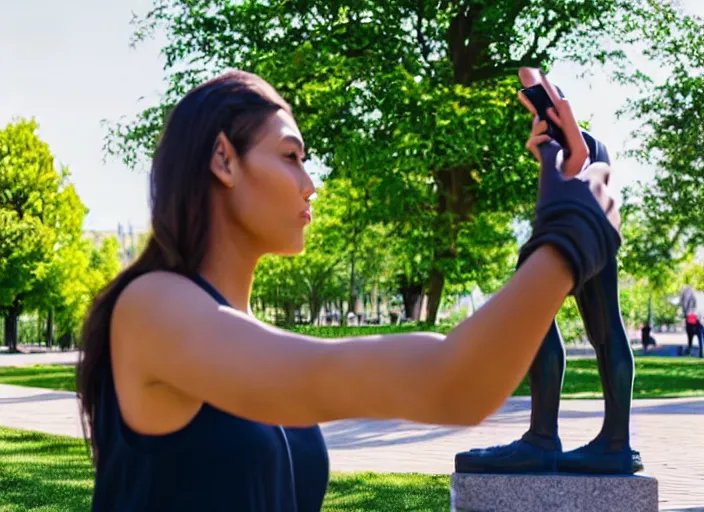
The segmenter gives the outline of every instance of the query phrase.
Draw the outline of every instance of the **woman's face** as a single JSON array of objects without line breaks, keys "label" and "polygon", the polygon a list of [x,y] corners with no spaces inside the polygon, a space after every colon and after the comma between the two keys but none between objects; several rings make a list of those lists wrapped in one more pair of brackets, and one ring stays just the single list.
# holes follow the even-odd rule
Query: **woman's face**
[{"label": "woman's face", "polygon": [[[281,109],[269,118],[253,145],[243,158],[238,158],[230,144],[225,141],[218,142],[212,168],[213,172],[225,187],[219,187],[215,195],[220,195],[226,209],[228,220],[238,226],[261,253],[298,254],[304,248],[304,227],[312,221],[309,199],[315,190],[314,184],[302,164],[305,157],[303,139],[293,118]],[[218,154],[226,156],[224,164],[217,162]]]}]

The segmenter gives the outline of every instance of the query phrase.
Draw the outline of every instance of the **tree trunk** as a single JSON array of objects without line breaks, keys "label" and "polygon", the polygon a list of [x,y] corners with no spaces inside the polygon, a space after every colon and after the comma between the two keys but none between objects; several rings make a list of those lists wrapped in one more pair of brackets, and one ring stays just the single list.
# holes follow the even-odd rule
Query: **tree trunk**
[{"label": "tree trunk", "polygon": [[53,308],[50,308],[47,315],[46,330],[45,338],[47,346],[50,348],[54,345],[54,312]]},{"label": "tree trunk", "polygon": [[310,321],[311,325],[319,325],[318,319],[323,305],[317,294],[312,294],[309,300],[310,314]]},{"label": "tree trunk", "polygon": [[404,308],[405,315],[407,319],[411,319],[417,321],[419,318],[423,292],[422,285],[416,284],[407,284],[406,286],[402,286],[400,291],[403,298]]},{"label": "tree trunk", "polygon": [[356,313],[356,296],[355,283],[356,255],[354,250],[351,255],[351,262],[350,275],[349,288],[348,311],[342,315],[341,324],[343,325],[347,325],[347,315],[351,312]]},{"label": "tree trunk", "polygon": [[380,293],[378,283],[376,286],[375,284],[374,295],[374,299],[376,310],[376,319],[378,324],[381,325],[381,301],[382,301]]},{"label": "tree trunk", "polygon": [[20,307],[15,303],[7,310],[4,323],[4,336],[5,344],[8,348],[10,353],[17,353],[18,351],[17,344],[18,346],[18,322],[20,311]]},{"label": "tree trunk", "polygon": [[426,322],[433,326],[436,322],[445,282],[445,275],[439,268],[433,268],[430,275],[427,308],[427,317]]},{"label": "tree trunk", "polygon": [[284,305],[285,315],[285,321],[287,325],[294,325],[295,321],[295,313],[296,309],[294,303],[286,301]]}]

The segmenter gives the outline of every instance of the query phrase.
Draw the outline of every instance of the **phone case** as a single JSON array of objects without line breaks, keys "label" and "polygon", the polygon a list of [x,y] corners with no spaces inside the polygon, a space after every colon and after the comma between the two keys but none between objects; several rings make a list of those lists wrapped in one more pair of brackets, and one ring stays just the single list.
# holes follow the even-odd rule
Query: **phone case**
[{"label": "phone case", "polygon": [[[560,146],[567,150],[567,142],[562,130],[547,116],[547,109],[554,106],[547,92],[541,84],[536,85],[520,90],[534,107],[540,119],[546,121],[548,125],[548,129],[547,133],[552,138],[557,141]],[[555,86],[561,98],[565,97],[560,88]]]}]

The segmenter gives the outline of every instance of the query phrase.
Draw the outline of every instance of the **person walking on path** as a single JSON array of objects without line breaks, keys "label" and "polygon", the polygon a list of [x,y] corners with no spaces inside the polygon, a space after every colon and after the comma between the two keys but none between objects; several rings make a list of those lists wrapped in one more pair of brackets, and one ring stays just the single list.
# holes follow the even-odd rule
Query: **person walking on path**
[{"label": "person walking on path", "polygon": [[687,338],[687,347],[684,353],[686,355],[690,355],[692,350],[693,340],[696,337],[698,341],[700,358],[704,358],[704,329],[701,322],[701,318],[698,309],[697,299],[693,287],[686,285],[683,289],[680,296],[680,304],[685,322],[685,330]]}]

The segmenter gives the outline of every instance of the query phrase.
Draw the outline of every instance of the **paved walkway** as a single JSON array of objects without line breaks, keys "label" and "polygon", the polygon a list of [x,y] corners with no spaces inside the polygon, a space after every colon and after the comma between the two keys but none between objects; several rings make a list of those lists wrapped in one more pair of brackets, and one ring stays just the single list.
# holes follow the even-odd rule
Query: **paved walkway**
[{"label": "paved walkway", "polygon": [[64,352],[60,351],[22,353],[12,354],[0,350],[0,367],[16,367],[37,365],[66,364],[76,364],[78,361],[79,351],[68,351]]},{"label": "paved walkway", "polygon": [[[457,428],[416,424],[402,421],[339,421],[323,425],[333,470],[350,471],[448,473],[453,471],[454,453],[473,447],[482,447],[512,441],[523,433],[529,421],[530,400],[522,397],[510,399],[500,411],[475,428]],[[634,448],[641,451],[647,474],[658,478],[661,510],[704,508],[704,399],[637,400],[633,406],[632,428]],[[0,385],[0,425],[78,437],[82,436],[75,394],[34,388]],[[589,441],[600,429],[604,404],[599,400],[572,400],[563,402],[561,413],[561,435],[566,449],[571,449]]]}]

